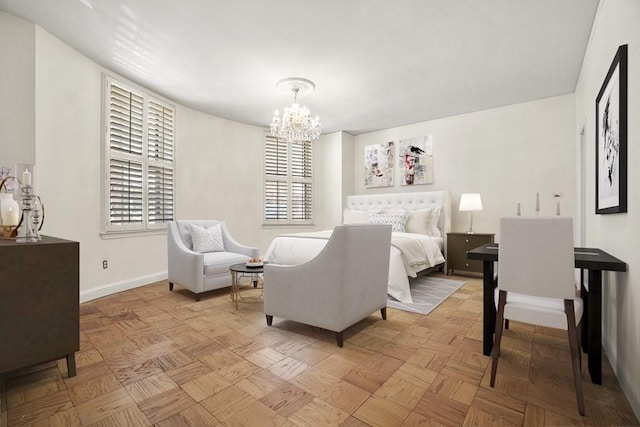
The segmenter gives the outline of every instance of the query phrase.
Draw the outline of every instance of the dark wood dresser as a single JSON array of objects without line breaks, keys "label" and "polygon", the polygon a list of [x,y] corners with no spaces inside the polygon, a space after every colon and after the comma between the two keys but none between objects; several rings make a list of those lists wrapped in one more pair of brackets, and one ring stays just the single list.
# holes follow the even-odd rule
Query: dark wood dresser
[{"label": "dark wood dresser", "polygon": [[79,350],[79,243],[43,235],[41,242],[17,244],[14,240],[0,240],[0,375],[18,369],[66,357],[69,377],[76,376],[75,352]]},{"label": "dark wood dresser", "polygon": [[482,261],[471,260],[467,259],[467,252],[485,244],[494,242],[494,234],[482,233],[477,233],[451,232],[447,234],[447,273],[457,271],[483,273],[483,266]]}]

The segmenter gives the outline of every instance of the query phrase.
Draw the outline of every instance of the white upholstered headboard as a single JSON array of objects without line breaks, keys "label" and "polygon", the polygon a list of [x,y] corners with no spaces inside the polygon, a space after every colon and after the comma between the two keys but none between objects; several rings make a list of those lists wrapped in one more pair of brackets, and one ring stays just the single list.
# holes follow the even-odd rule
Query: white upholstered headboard
[{"label": "white upholstered headboard", "polygon": [[367,211],[378,209],[404,209],[410,211],[418,210],[436,206],[441,206],[441,213],[438,225],[442,237],[446,238],[446,233],[451,231],[451,214],[450,197],[448,189],[443,191],[419,192],[391,193],[364,195],[357,195],[347,196],[347,208],[357,210]]}]

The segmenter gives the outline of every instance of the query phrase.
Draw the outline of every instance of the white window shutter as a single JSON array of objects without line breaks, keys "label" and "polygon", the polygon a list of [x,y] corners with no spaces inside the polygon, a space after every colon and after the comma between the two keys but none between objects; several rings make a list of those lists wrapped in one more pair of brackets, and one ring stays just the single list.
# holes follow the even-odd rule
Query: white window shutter
[{"label": "white window shutter", "polygon": [[289,224],[298,223],[312,223],[312,169],[312,147],[310,141],[291,143],[280,140],[270,135],[266,135],[264,161],[265,170],[264,193],[264,215],[265,223]]},{"label": "white window shutter", "polygon": [[174,179],[173,170],[174,169],[154,166],[149,166],[148,175],[148,222],[151,224],[161,223],[173,220],[174,216],[173,208],[174,204],[174,196],[173,183]]},{"label": "white window shutter", "polygon": [[111,158],[109,168],[109,175],[110,191],[109,195],[110,203],[109,213],[110,223],[115,225],[130,224],[141,224],[143,217],[143,168],[142,163],[123,159]]},{"label": "white window shutter", "polygon": [[141,95],[112,83],[110,86],[109,101],[109,145],[110,149],[117,152],[138,155],[142,155],[143,129],[143,99]]},{"label": "white window shutter", "polygon": [[148,128],[147,132],[148,148],[148,156],[150,159],[161,160],[172,162],[174,153],[174,118],[173,109],[152,100],[150,100],[148,110]]},{"label": "white window shutter", "polygon": [[174,164],[175,142],[175,111],[172,106],[151,97],[145,93],[107,77],[106,94],[106,153],[105,168],[107,172],[106,198],[108,207],[106,226],[107,231],[156,229],[164,227],[164,223],[175,219],[175,185]]}]

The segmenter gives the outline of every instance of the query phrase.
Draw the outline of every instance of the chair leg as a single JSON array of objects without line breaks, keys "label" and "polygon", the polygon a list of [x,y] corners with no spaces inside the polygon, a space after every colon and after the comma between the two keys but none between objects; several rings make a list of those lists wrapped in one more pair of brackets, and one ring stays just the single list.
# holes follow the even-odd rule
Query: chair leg
[{"label": "chair leg", "polygon": [[500,289],[499,294],[498,307],[496,315],[496,323],[495,340],[492,352],[492,364],[490,384],[491,387],[494,387],[497,368],[498,360],[500,353],[501,340],[503,331],[504,317],[504,310],[506,302],[507,296],[507,292]]},{"label": "chair leg", "polygon": [[577,401],[578,410],[581,416],[585,415],[582,378],[581,374],[579,358],[581,357],[577,336],[578,334],[576,324],[574,308],[574,301],[571,299],[565,299],[564,302],[565,313],[567,317],[568,334],[572,365],[573,375]]},{"label": "chair leg", "polygon": [[387,319],[387,314],[386,307],[380,309],[381,315],[384,321],[385,320]]},{"label": "chair leg", "polygon": [[268,326],[271,326],[272,325],[273,317],[272,315],[266,315],[266,321]]},{"label": "chair leg", "polygon": [[579,353],[578,352],[579,358],[578,356],[580,370],[581,376],[582,374],[582,353],[581,348],[582,350],[582,345],[581,340],[582,342],[582,336],[583,318],[581,318],[579,324],[578,322],[577,331],[577,338]]},{"label": "chair leg", "polygon": [[343,333],[342,331],[340,332],[336,332],[336,336],[337,344],[339,347],[343,347]]},{"label": "chair leg", "polygon": [[200,293],[196,293],[195,296],[195,301],[198,302],[200,301]]},{"label": "chair leg", "polygon": [[170,282],[169,283],[169,290],[172,291],[173,291],[174,285],[174,283]]},{"label": "chair leg", "polygon": [[509,319],[505,319],[504,329],[508,330],[509,328]]}]

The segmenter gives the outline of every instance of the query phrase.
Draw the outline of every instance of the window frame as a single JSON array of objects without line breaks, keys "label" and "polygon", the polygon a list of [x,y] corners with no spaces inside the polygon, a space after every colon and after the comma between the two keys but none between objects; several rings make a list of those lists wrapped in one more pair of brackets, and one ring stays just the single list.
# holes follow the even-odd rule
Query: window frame
[{"label": "window frame", "polygon": [[[103,73],[102,146],[101,176],[102,186],[102,204],[101,208],[103,236],[113,235],[166,232],[166,223],[176,219],[176,107],[170,101],[124,79]],[[110,121],[111,113],[111,89],[113,85],[142,97],[142,126],[141,141],[142,149],[140,154],[134,154],[112,150]],[[141,222],[117,224],[112,223],[111,204],[111,163],[113,159],[135,162],[142,164],[141,173],[142,194],[141,203]],[[153,158],[149,157],[149,128],[151,127],[150,106],[151,102],[171,111],[170,126],[169,124],[171,142],[169,150],[171,160]],[[168,191],[169,197],[169,218],[154,222],[150,219],[150,171],[159,169],[164,173],[164,169],[171,170],[171,187]],[[161,205],[165,207],[167,196],[162,189]],[[162,129],[167,130],[164,126],[166,121],[162,120]],[[164,144],[159,150],[165,153]]]},{"label": "window frame", "polygon": [[[268,131],[265,131],[263,141],[263,210],[262,214],[264,226],[273,226],[313,225],[314,213],[314,179],[313,144],[308,140],[303,143],[308,145],[310,159],[308,169],[309,176],[295,176],[293,173],[294,168],[293,159],[293,143],[289,141],[285,142],[287,147],[286,162],[286,175],[273,175],[268,173],[267,168],[268,153],[267,153],[269,141],[278,141],[277,137],[273,137]],[[286,187],[286,218],[278,219],[269,219],[267,213],[267,194],[269,182],[275,182],[284,183]],[[309,217],[304,219],[293,219],[293,187],[297,184],[307,185],[310,193],[308,204]],[[298,168],[304,169],[304,165],[298,165]]]}]

